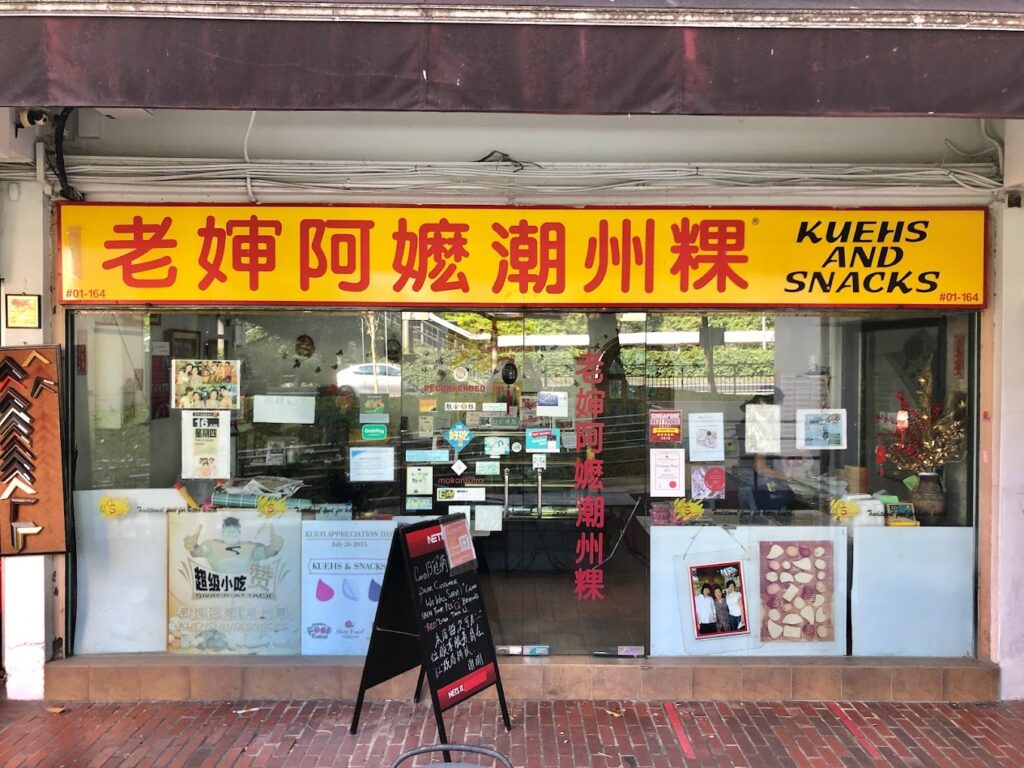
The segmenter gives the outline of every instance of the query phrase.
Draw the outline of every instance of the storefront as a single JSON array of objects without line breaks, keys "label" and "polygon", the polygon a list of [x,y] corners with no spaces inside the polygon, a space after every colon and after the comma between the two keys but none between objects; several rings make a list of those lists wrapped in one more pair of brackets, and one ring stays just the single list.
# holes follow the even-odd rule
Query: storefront
[{"label": "storefront", "polygon": [[179,656],[358,656],[364,653],[393,526],[426,515],[462,512],[471,520],[495,642],[509,655],[701,657],[745,656],[962,658],[976,656],[979,483],[979,319],[987,301],[987,212],[985,208],[355,207],[61,203],[57,221],[75,465],[72,648],[74,655],[158,653]]}]

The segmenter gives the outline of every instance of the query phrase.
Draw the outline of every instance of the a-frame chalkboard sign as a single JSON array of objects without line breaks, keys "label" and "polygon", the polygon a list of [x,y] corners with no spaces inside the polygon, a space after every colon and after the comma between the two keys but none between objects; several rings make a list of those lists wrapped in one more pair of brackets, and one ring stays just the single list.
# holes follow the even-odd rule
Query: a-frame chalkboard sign
[{"label": "a-frame chalkboard sign", "polygon": [[414,698],[418,702],[424,678],[428,683],[441,744],[448,742],[442,714],[445,710],[495,684],[506,730],[510,730],[511,724],[496,661],[496,656],[476,569],[464,567],[450,568],[442,528],[459,527],[469,537],[464,515],[451,515],[409,525],[399,525],[393,537],[350,730],[354,734],[357,728],[365,693],[370,688],[417,666],[421,668]]}]

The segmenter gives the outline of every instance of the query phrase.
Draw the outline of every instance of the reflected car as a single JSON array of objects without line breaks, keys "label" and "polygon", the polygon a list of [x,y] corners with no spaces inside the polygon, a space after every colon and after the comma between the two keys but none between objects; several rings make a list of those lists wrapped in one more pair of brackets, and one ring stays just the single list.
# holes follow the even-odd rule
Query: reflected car
[{"label": "reflected car", "polygon": [[338,388],[343,391],[347,388],[356,394],[388,394],[396,397],[401,395],[401,367],[385,363],[364,363],[349,366],[338,371],[336,381]]}]

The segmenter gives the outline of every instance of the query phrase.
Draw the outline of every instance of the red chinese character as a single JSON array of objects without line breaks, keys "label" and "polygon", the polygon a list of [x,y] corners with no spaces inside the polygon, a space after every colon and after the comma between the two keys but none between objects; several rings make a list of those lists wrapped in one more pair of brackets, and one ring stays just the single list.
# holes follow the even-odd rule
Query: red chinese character
[{"label": "red chinese character", "polygon": [[603,490],[603,460],[599,459],[587,459],[583,460],[576,458],[574,466],[574,486],[576,490]]},{"label": "red chinese character", "polygon": [[399,230],[392,235],[397,243],[393,267],[399,278],[394,285],[394,290],[401,290],[409,280],[413,281],[413,290],[420,291],[428,277],[431,281],[431,291],[458,290],[468,294],[469,288],[466,276],[457,269],[458,262],[469,256],[465,234],[470,227],[466,224],[454,224],[443,218],[435,224],[421,224],[417,233],[407,230],[407,219],[399,218]]},{"label": "red chinese character", "polygon": [[580,421],[577,425],[577,435],[578,445],[580,449],[591,448],[593,454],[597,455],[603,452],[603,439],[604,423],[597,421]]},{"label": "red chinese character", "polygon": [[581,531],[576,544],[576,564],[580,564],[585,558],[588,565],[595,566],[599,566],[603,564],[603,532]]},{"label": "red chinese character", "polygon": [[501,258],[497,277],[492,287],[492,292],[499,293],[507,281],[516,284],[521,294],[525,294],[531,286],[534,293],[546,292],[556,294],[564,293],[565,284],[565,226],[556,222],[547,222],[539,226],[531,225],[526,219],[521,220],[507,229],[499,223],[492,224],[492,228],[502,240],[509,240],[507,246],[499,241],[492,242],[492,248]]},{"label": "red chinese character", "polygon": [[196,232],[202,239],[202,243],[199,258],[199,265],[207,272],[198,285],[200,290],[206,290],[214,280],[226,282],[228,276],[220,269],[224,257],[226,241],[226,231],[222,228],[215,226],[215,217],[211,215],[206,218],[206,224]]},{"label": "red chinese character", "polygon": [[[259,273],[273,271],[276,265],[276,237],[281,234],[282,226],[281,221],[271,220],[260,221],[254,214],[247,220],[228,220],[226,227],[227,234],[231,236],[232,266],[236,272],[249,272],[249,287],[253,292],[259,289]],[[261,230],[268,230],[273,234],[261,234]],[[237,231],[241,232],[237,235],[233,234]]]},{"label": "red chinese character", "polygon": [[[122,268],[122,281],[130,287],[167,287],[174,284],[177,271],[169,254],[148,259],[144,258],[156,249],[174,248],[177,244],[177,240],[166,237],[172,221],[171,217],[164,217],[159,224],[145,224],[141,216],[134,216],[131,224],[113,225],[113,233],[129,235],[128,239],[104,241],[104,247],[109,250],[128,249],[123,254],[102,263],[104,269]],[[142,278],[139,274],[163,269],[167,268],[166,273],[160,277]]]},{"label": "red chinese character", "polygon": [[654,222],[651,218],[646,221],[644,237],[632,236],[632,222],[628,219],[621,221],[621,237],[610,236],[608,220],[602,219],[599,225],[598,237],[589,239],[585,267],[596,270],[594,276],[584,287],[585,292],[591,292],[602,284],[610,264],[618,268],[620,273],[620,288],[623,293],[629,293],[631,286],[631,269],[634,265],[643,269],[643,291],[650,294],[653,290],[654,275],[653,271],[654,257]]},{"label": "red chinese character", "polygon": [[576,404],[576,415],[580,418],[596,418],[602,415],[604,411],[605,395],[603,390],[580,390],[577,395]]},{"label": "red chinese character", "polygon": [[[300,222],[300,286],[303,291],[309,290],[311,279],[325,275],[329,266],[332,274],[343,276],[355,276],[354,281],[339,280],[338,287],[343,290],[364,291],[370,284],[370,232],[375,222],[362,220],[329,220],[305,219]],[[323,240],[328,230],[332,230],[329,236],[327,252],[325,253]]]},{"label": "red chinese character", "polygon": [[585,352],[576,359],[575,370],[576,375],[580,376],[583,382],[589,384],[598,384],[603,382],[603,362],[601,352]]},{"label": "red chinese character", "polygon": [[692,284],[694,289],[700,289],[715,278],[717,291],[725,292],[729,279],[741,288],[748,288],[748,283],[733,270],[732,265],[746,263],[749,259],[747,255],[740,253],[745,247],[745,230],[743,220],[703,220],[691,226],[689,218],[682,218],[679,225],[672,224],[674,242],[670,250],[678,256],[671,269],[671,273],[680,275],[680,290],[689,291],[689,271],[699,269],[701,265],[709,265],[708,270]]},{"label": "red chinese character", "polygon": [[603,528],[605,523],[605,500],[603,496],[582,496],[577,498],[577,512],[576,527],[587,526],[594,528]]},{"label": "red chinese character", "polygon": [[587,600],[604,600],[604,574],[603,570],[596,568],[578,568],[575,572],[575,590],[578,600],[582,601]]}]

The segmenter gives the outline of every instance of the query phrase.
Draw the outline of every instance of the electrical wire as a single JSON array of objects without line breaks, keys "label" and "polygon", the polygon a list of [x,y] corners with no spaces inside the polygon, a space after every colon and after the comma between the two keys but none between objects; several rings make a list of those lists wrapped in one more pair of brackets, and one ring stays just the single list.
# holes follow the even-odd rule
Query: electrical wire
[{"label": "electrical wire", "polygon": [[997,158],[997,170],[1000,178],[1004,178],[1004,147],[997,138],[990,133],[989,128],[989,122],[986,118],[980,120],[982,135],[993,145]]},{"label": "electrical wire", "polygon": [[[662,205],[683,192],[711,197],[771,193],[781,189],[792,195],[820,195],[826,192],[849,195],[886,196],[906,194],[940,196],[960,193],[997,194],[1002,188],[1001,177],[994,163],[967,163],[943,166],[923,165],[753,164],[602,165],[554,164],[541,168],[530,166],[514,171],[505,163],[440,163],[436,164],[270,161],[243,162],[161,158],[73,157],[66,160],[79,186],[92,196],[113,197],[145,191],[147,196],[195,199],[197,192],[209,199],[242,196],[251,201],[271,197],[286,200],[296,197],[335,200],[414,195],[420,199],[488,198],[498,200],[561,199],[604,195],[657,200]],[[31,168],[18,164],[0,164],[0,180],[30,180]],[[248,155],[247,140],[242,151]]]},{"label": "electrical wire", "polygon": [[256,110],[250,112],[250,116],[243,140],[243,156],[246,164],[245,177],[247,191],[251,202],[254,203],[258,202],[253,192],[251,176],[249,171],[250,159],[248,146],[249,140],[256,116]]},{"label": "electrical wire", "polygon": [[54,118],[54,155],[55,171],[61,196],[69,200],[84,200],[83,196],[69,184],[65,161],[64,148],[64,142],[67,122],[74,111],[74,107],[66,107]]}]

